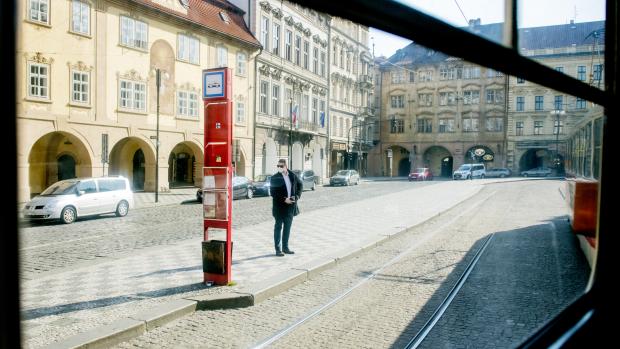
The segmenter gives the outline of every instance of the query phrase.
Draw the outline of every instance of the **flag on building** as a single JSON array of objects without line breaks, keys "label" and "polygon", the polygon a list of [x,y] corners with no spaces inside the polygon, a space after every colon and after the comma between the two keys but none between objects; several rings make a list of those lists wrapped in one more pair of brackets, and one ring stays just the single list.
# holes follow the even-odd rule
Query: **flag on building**
[{"label": "flag on building", "polygon": [[292,126],[296,128],[298,128],[298,106],[296,106],[298,105],[294,106],[292,113]]},{"label": "flag on building", "polygon": [[326,112],[322,111],[320,113],[320,124],[321,128],[324,128],[325,126],[325,113]]}]

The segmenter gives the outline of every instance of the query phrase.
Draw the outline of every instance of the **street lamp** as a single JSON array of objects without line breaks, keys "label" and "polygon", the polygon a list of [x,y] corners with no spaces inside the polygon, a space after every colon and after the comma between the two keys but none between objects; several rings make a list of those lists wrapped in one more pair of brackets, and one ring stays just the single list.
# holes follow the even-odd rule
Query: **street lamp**
[{"label": "street lamp", "polygon": [[161,82],[162,76],[165,80],[169,80],[169,76],[167,72],[159,68],[151,68],[151,74],[156,76],[156,98],[157,104],[156,111],[157,115],[156,126],[156,145],[155,143],[156,151],[156,155],[155,178],[155,202],[158,203],[159,183],[159,147],[160,143],[159,138],[159,125],[160,103],[160,96]]},{"label": "street lamp", "polygon": [[556,172],[559,172],[560,163],[559,152],[559,144],[560,122],[560,115],[565,115],[565,111],[561,109],[555,109],[550,112],[551,115],[555,114],[556,116],[555,124],[554,128],[554,132],[556,136],[555,143],[555,155],[553,159],[554,165]]}]

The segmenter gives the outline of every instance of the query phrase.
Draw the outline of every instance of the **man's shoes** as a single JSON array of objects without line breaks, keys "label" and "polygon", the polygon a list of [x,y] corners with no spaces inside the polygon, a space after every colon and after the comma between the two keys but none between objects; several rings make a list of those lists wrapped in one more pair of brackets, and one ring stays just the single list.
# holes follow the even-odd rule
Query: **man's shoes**
[{"label": "man's shoes", "polygon": [[280,251],[276,251],[276,256],[285,256],[285,254]]},{"label": "man's shoes", "polygon": [[286,254],[294,254],[295,252],[291,250],[284,250],[282,251]]}]

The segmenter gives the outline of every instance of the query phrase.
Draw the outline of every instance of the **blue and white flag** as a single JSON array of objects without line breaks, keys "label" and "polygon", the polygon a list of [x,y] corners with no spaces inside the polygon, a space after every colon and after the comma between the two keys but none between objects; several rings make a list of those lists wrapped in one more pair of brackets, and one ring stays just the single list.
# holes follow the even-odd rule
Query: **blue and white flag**
[{"label": "blue and white flag", "polygon": [[321,111],[320,114],[320,124],[321,128],[324,128],[325,126],[325,112]]},{"label": "blue and white flag", "polygon": [[292,113],[292,123],[293,127],[298,128],[298,123],[299,119],[297,114],[298,114],[298,105],[294,106]]}]

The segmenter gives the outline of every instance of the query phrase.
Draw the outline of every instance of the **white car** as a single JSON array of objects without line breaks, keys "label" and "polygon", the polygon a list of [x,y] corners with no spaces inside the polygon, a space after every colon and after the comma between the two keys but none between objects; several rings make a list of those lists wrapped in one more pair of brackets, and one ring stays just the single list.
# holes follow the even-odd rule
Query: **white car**
[{"label": "white car", "polygon": [[120,176],[116,177],[84,178],[69,179],[57,182],[49,187],[26,204],[22,212],[25,220],[59,220],[66,224],[72,223],[79,217],[113,213],[120,217],[125,216],[134,205],[133,193],[127,178]]},{"label": "white car", "polygon": [[453,180],[463,179],[485,178],[486,174],[485,164],[464,164],[459,167],[453,174]]}]

